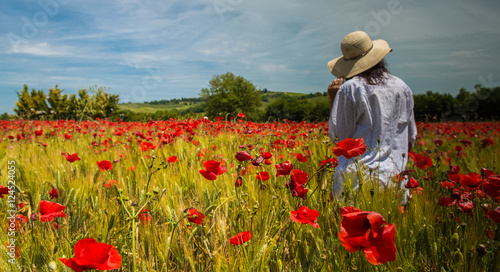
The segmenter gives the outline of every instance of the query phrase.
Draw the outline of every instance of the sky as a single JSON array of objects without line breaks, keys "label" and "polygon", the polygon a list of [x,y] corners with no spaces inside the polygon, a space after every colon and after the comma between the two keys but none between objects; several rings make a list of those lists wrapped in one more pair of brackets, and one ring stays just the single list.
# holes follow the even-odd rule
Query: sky
[{"label": "sky", "polygon": [[382,1],[298,0],[109,0],[105,1],[89,0],[17,0],[1,2],[0,13],[0,112],[13,113],[18,93],[26,83],[30,89],[47,91],[57,85],[69,95],[89,86],[107,87],[109,92],[120,95],[120,102],[139,102],[168,99],[198,97],[202,88],[209,87],[209,81],[215,75],[230,72],[251,81],[258,88],[273,91],[309,93],[324,92],[334,78],[327,67],[327,62],[342,55],[339,42],[351,31],[364,30],[373,39],[385,39],[394,50],[386,56],[390,72],[404,80],[416,95],[428,91],[456,94],[462,87],[472,92],[477,84],[487,87],[500,86],[500,5],[495,1],[441,0],[386,0]]}]

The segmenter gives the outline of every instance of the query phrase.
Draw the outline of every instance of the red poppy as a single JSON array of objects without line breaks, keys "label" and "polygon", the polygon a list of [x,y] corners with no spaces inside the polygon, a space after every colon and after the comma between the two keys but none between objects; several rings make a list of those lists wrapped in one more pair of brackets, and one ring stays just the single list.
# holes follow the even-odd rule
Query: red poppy
[{"label": "red poppy", "polygon": [[73,162],[79,160],[77,161],[81,160],[78,156],[78,154],[76,153],[72,154],[65,154],[64,156],[68,162],[73,163]]},{"label": "red poppy", "polygon": [[486,138],[481,140],[482,146],[482,148],[484,148],[491,145],[494,145],[494,141],[493,140],[489,138]]},{"label": "red poppy", "polygon": [[53,198],[58,199],[60,196],[60,191],[58,189],[54,188],[49,192],[50,198],[51,199],[55,199]]},{"label": "red poppy", "polygon": [[409,152],[408,154],[410,158],[412,158],[416,166],[421,169],[424,169],[432,166],[432,161],[430,157],[420,154],[418,154],[413,152]]},{"label": "red poppy", "polygon": [[176,156],[172,156],[170,157],[166,160],[170,163],[174,163],[178,161],[178,158]]},{"label": "red poppy", "polygon": [[64,135],[66,139],[69,139],[67,140],[71,139],[72,136],[69,134],[65,133]]},{"label": "red poppy", "polygon": [[407,182],[405,186],[405,188],[409,189],[418,187],[419,185],[417,181],[417,180],[412,177],[410,177],[410,178]]},{"label": "red poppy", "polygon": [[330,167],[334,168],[338,166],[338,162],[337,158],[328,158],[328,156],[326,156],[324,161],[323,159],[318,165],[320,165],[320,169],[323,169],[325,167],[330,168]]},{"label": "red poppy", "polygon": [[367,147],[364,143],[364,141],[362,137],[358,138],[360,139],[356,139],[348,138],[337,143],[335,148],[333,148],[333,152],[337,157],[342,156],[343,156],[347,159],[351,159],[352,157],[356,157],[361,155],[366,152]]},{"label": "red poppy", "polygon": [[460,202],[458,205],[458,206],[461,210],[462,212],[467,213],[465,212],[471,213],[473,208],[473,202],[471,201],[468,201],[464,202]]},{"label": "red poppy", "polygon": [[112,179],[108,180],[107,181],[105,184],[102,185],[108,188],[109,188],[113,185],[111,184],[117,184],[117,181]]},{"label": "red poppy", "polygon": [[291,179],[295,182],[303,185],[308,182],[309,174],[299,169],[294,169],[291,174]]},{"label": "red poppy", "polygon": [[443,144],[443,140],[439,139],[435,139],[433,140],[434,142],[438,147],[442,145]]},{"label": "red poppy", "polygon": [[215,160],[211,160],[204,162],[205,169],[203,169],[199,171],[206,179],[210,180],[214,180],[220,175],[227,171],[228,170],[224,167],[220,167],[220,162],[214,161]]},{"label": "red poppy", "polygon": [[205,217],[202,213],[197,210],[197,209],[191,207],[187,209],[186,208],[185,213],[188,212],[189,212],[188,219],[190,222],[199,225],[201,225],[203,220]]},{"label": "red poppy", "polygon": [[55,218],[60,217],[66,217],[65,213],[61,211],[65,209],[65,206],[62,205],[58,203],[54,203],[49,201],[43,200],[42,200],[39,207],[40,217],[41,222],[50,222],[54,220]]},{"label": "red poppy", "polygon": [[3,195],[8,195],[9,193],[9,188],[7,187],[3,187],[1,184],[0,187],[0,198],[2,198],[5,196]]},{"label": "red poppy", "polygon": [[234,236],[230,238],[230,243],[233,245],[240,245],[248,241],[252,238],[252,235],[250,231],[244,231],[246,232],[241,232]]},{"label": "red poppy", "polygon": [[500,206],[499,206],[494,210],[490,211],[487,213],[488,217],[490,217],[494,222],[499,223],[500,223]]},{"label": "red poppy", "polygon": [[352,207],[341,208],[342,219],[340,227],[340,231],[338,235],[342,244],[348,252],[353,253],[361,248],[370,263],[376,265],[385,263],[389,261],[395,261],[396,249],[394,244],[395,230],[394,224],[383,226],[387,223],[381,215],[375,212],[362,211]]},{"label": "red poppy", "polygon": [[145,152],[149,150],[154,150],[156,147],[157,146],[149,142],[142,142],[141,145],[140,150]]},{"label": "red poppy", "polygon": [[236,181],[235,182],[235,187],[239,187],[242,186],[242,178],[241,177],[237,177]]},{"label": "red poppy", "polygon": [[319,226],[317,222],[317,217],[319,216],[319,212],[315,210],[311,209],[309,209],[305,206],[300,206],[298,207],[300,208],[295,211],[291,211],[292,216],[291,217],[292,221],[299,223],[306,224],[311,224],[313,227],[318,228]]},{"label": "red poppy", "polygon": [[145,225],[151,222],[152,218],[150,214],[149,216],[149,209],[142,209],[139,214],[139,216],[138,216],[141,223],[141,224]]},{"label": "red poppy", "polygon": [[297,152],[296,157],[299,162],[306,162],[309,160],[300,153],[298,153]]},{"label": "red poppy", "polygon": [[482,182],[482,178],[480,174],[478,173],[472,172],[466,175],[464,174],[460,174],[459,177],[459,181],[461,185],[466,186],[473,188],[476,188],[480,186]]},{"label": "red poppy", "polygon": [[240,118],[245,118],[245,115],[243,113],[239,113],[236,115]]},{"label": "red poppy", "polygon": [[36,137],[43,135],[43,130],[41,129],[39,130],[35,130],[34,133]]},{"label": "red poppy", "polygon": [[236,153],[235,157],[238,161],[242,162],[240,161],[246,161],[251,159],[252,158],[250,154],[246,151],[240,151]]},{"label": "red poppy", "polygon": [[271,158],[272,157],[272,153],[268,152],[261,152],[261,156],[266,160]]},{"label": "red poppy", "polygon": [[289,175],[293,168],[293,165],[287,161],[284,163],[280,163],[275,165],[277,172],[276,176],[282,176]]},{"label": "red poppy", "polygon": [[268,180],[270,177],[269,173],[264,171],[263,171],[259,173],[258,173],[256,178],[259,180],[264,181]]},{"label": "red poppy", "polygon": [[100,270],[112,270],[121,268],[122,258],[114,246],[108,244],[96,242],[93,238],[86,238],[77,242],[74,247],[75,257],[68,259],[64,258],[58,259],[74,271],[77,272],[93,269]]},{"label": "red poppy", "polygon": [[104,160],[103,160],[100,162],[97,161],[97,163],[99,168],[103,173],[106,170],[110,170],[112,169],[112,165],[110,161]]}]

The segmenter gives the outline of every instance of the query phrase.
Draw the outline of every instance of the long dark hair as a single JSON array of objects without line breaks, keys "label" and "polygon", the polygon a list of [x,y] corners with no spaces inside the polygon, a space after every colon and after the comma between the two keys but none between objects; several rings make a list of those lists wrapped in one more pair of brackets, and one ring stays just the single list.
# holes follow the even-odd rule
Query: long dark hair
[{"label": "long dark hair", "polygon": [[359,74],[358,76],[362,78],[370,85],[386,84],[387,80],[386,73],[390,73],[389,72],[386,67],[387,65],[384,58],[381,61],[371,68]]}]

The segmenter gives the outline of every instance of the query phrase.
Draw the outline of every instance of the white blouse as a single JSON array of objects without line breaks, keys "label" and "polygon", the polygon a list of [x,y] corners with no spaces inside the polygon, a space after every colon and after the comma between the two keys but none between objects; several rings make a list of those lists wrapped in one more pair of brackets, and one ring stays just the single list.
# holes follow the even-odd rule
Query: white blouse
[{"label": "white blouse", "polygon": [[[345,82],[339,90],[334,101],[329,122],[329,135],[332,141],[336,142],[349,138],[363,138],[367,148],[366,152],[357,159],[360,165],[365,164],[367,169],[362,171],[365,177],[369,176],[370,168],[373,176],[385,185],[391,182],[391,178],[405,169],[408,157],[408,144],[414,145],[417,134],[413,111],[414,102],[412,93],[409,87],[399,78],[386,73],[387,81],[386,85],[370,85],[363,79],[357,76]],[[356,173],[356,168],[352,159],[348,160],[342,156],[338,158],[339,163],[334,179],[334,195],[338,195],[344,183],[344,173]],[[357,180],[354,175],[355,183],[353,187],[357,187]]]}]

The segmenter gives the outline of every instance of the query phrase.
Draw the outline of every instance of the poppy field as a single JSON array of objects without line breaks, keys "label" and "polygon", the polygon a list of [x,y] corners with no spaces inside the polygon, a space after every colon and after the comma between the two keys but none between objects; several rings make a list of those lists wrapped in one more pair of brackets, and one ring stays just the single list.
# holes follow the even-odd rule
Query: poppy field
[{"label": "poppy field", "polygon": [[333,144],[328,136],[328,122],[290,122],[258,123],[247,121],[242,113],[232,118],[153,121],[146,123],[102,120],[72,121],[0,121],[0,242],[0,271],[83,271],[87,270],[142,271],[499,271],[500,265],[500,122],[458,123],[417,123],[418,138],[410,154],[408,164],[393,180],[393,186],[381,188],[370,170],[358,164],[358,171],[365,177],[355,190],[348,180],[340,199],[332,199],[331,191],[338,155],[355,159],[367,150],[362,139],[349,139]]}]

